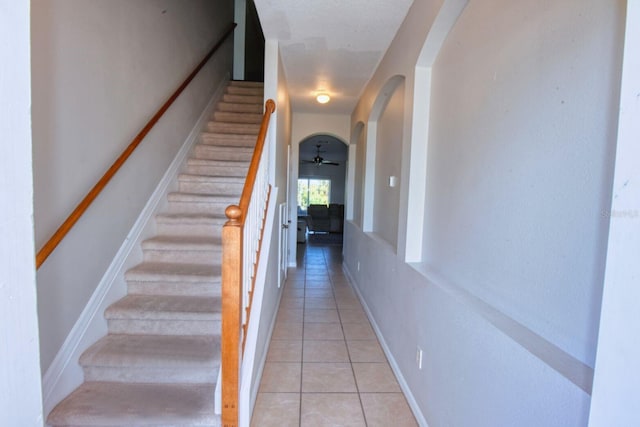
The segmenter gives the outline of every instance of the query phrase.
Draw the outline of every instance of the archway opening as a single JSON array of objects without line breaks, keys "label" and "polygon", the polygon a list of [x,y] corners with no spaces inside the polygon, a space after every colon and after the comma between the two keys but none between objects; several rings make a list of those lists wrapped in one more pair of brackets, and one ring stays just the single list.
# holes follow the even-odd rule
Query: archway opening
[{"label": "archway opening", "polygon": [[314,134],[303,139],[299,146],[299,157],[296,196],[298,222],[297,227],[297,243],[305,243],[311,240],[320,242],[341,243],[344,226],[346,193],[347,189],[348,151],[347,144],[341,139],[329,134]]}]

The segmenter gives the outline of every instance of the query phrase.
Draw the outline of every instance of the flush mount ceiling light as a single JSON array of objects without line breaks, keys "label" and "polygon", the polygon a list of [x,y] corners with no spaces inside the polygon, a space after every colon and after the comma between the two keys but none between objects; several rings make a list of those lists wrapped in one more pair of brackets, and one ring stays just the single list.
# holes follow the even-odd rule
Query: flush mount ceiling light
[{"label": "flush mount ceiling light", "polygon": [[325,93],[319,93],[316,98],[317,102],[321,104],[325,104],[329,102],[330,101],[330,97],[329,94]]}]

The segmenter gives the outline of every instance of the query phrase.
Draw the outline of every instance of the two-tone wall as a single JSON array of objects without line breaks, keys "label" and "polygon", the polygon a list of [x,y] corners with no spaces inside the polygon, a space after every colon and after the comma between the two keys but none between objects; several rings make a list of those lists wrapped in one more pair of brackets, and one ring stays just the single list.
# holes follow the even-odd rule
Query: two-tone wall
[{"label": "two-tone wall", "polygon": [[[40,248],[132,139],[213,45],[233,20],[233,1],[175,0],[102,1],[36,0],[31,3],[32,35],[32,111],[36,248]],[[49,366],[156,186],[195,124],[217,86],[230,75],[232,64],[232,42],[230,38],[170,109],[58,248],[39,270],[37,275],[42,371]]]},{"label": "two-tone wall", "polygon": [[[433,2],[417,0],[362,96],[352,116],[352,129],[363,128],[352,140],[360,163],[355,169],[354,216],[345,229],[345,263],[416,408],[430,426],[579,426],[587,424],[602,295],[616,138],[625,11],[624,1],[511,2],[498,0],[479,3],[456,0]],[[399,170],[375,159],[398,151]],[[418,346],[423,352],[422,370],[415,364]],[[397,197],[397,218],[387,202]],[[397,187],[390,186],[389,176],[398,176]]]}]

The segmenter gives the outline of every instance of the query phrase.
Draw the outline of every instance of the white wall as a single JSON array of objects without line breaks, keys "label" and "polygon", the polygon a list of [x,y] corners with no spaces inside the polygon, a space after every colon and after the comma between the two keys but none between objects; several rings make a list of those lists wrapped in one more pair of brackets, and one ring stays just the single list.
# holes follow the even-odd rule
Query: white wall
[{"label": "white wall", "polygon": [[2,207],[0,214],[0,337],[0,426],[42,426],[43,418],[40,376],[33,232],[33,195],[30,117],[30,87],[29,2],[1,1],[0,6],[0,61],[3,65],[0,74],[0,91],[2,98],[0,105],[0,132],[4,141],[0,146],[0,192],[2,196]]},{"label": "white wall", "polygon": [[[413,231],[406,228],[408,187],[401,188],[398,253],[352,221],[345,226],[345,266],[356,283],[415,407],[431,426],[579,426],[587,424],[608,222],[601,216],[610,198],[622,40],[624,5],[593,1],[538,2],[528,1],[514,5],[505,0],[480,3],[470,2],[446,39],[432,71],[430,116],[405,120],[402,126],[402,176],[407,178],[414,124],[429,124],[424,255],[422,264],[405,263],[402,238]],[[406,78],[405,118],[413,114],[414,96],[415,66],[430,27],[442,3],[416,0],[404,23],[363,94],[352,116],[352,127],[367,120],[375,100],[387,81],[398,74]],[[422,371],[414,364],[417,345],[425,351]],[[364,179],[360,170],[355,179]]]},{"label": "white wall", "polygon": [[[233,19],[233,1],[210,2],[205,0],[73,1],[34,0],[31,5],[32,27],[33,142],[34,146],[35,240],[39,249],[126,146],[217,40]],[[150,195],[201,113],[217,85],[232,69],[232,42],[230,38],[160,121],[106,189],[53,254],[37,272],[42,368],[46,370]]]},{"label": "white wall", "polygon": [[640,194],[638,160],[640,156],[640,104],[637,99],[640,92],[640,2],[628,2],[624,60],[615,172],[613,201],[610,211],[610,230],[605,281],[591,411],[589,423],[591,427],[619,426],[628,427],[640,425],[640,417],[636,388],[640,380],[640,344],[637,338],[640,333],[640,320],[637,304],[640,299],[638,255],[640,251]]}]

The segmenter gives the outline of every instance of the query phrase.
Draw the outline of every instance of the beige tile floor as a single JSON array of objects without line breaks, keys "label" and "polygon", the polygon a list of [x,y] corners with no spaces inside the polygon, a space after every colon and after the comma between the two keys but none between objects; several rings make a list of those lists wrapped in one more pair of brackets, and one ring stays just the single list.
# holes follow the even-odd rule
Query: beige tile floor
[{"label": "beige tile floor", "polygon": [[418,426],[413,416],[365,314],[341,267],[341,246],[318,246],[306,244],[298,246],[298,268],[289,272],[268,353],[251,425],[255,427],[288,426],[318,427],[331,426],[403,427]]}]

